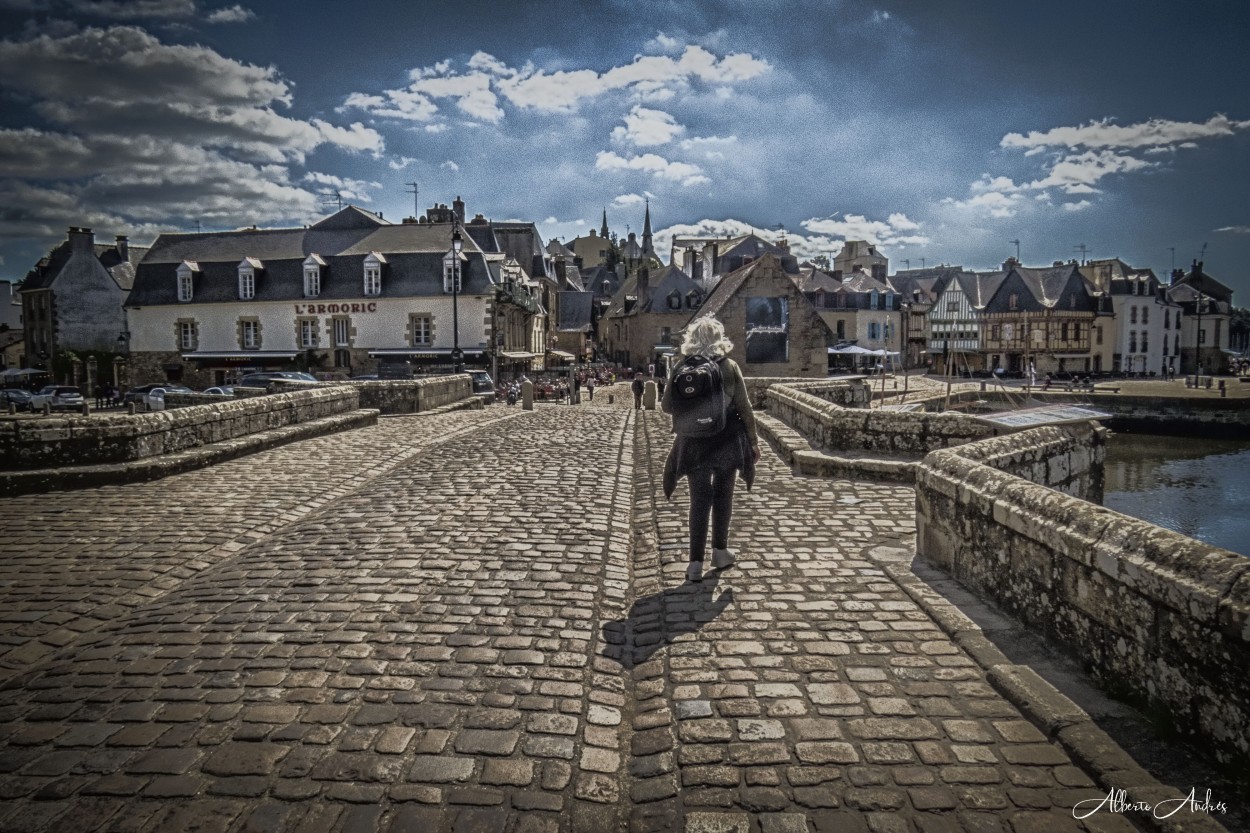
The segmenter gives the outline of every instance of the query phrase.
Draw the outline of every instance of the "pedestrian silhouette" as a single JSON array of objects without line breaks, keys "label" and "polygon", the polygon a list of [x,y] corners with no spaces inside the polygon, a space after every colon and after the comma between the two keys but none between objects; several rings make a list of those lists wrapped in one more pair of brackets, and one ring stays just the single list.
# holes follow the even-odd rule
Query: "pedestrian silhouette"
[{"label": "pedestrian silhouette", "polygon": [[709,573],[701,583],[690,582],[639,598],[633,605],[626,619],[608,621],[603,624],[602,631],[605,644],[603,655],[618,662],[627,670],[644,663],[679,635],[696,632],[719,616],[733,601],[733,590],[728,588],[713,598],[720,576],[719,571]]}]

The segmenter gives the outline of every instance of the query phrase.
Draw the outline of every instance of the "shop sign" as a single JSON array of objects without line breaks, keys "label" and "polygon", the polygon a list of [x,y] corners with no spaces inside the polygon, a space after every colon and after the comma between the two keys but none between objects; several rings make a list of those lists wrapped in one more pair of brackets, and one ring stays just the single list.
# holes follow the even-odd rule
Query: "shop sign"
[{"label": "shop sign", "polygon": [[373,313],[377,311],[377,302],[360,303],[340,303],[294,304],[296,315],[305,315],[344,314],[355,313]]}]

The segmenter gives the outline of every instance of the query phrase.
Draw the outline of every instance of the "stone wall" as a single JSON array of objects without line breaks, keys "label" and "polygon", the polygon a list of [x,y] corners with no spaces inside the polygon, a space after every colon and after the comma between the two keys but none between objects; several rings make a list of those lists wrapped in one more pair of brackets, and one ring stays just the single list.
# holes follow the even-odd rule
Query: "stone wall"
[{"label": "stone wall", "polygon": [[179,451],[360,409],[360,394],[352,385],[336,385],[307,390],[139,414],[115,413],[57,417],[17,417],[0,420],[0,469],[11,470],[121,463]]},{"label": "stone wall", "polygon": [[350,383],[360,392],[360,407],[378,409],[382,414],[418,413],[472,398],[471,379],[466,373],[446,376],[401,380],[360,381]]},{"label": "stone wall", "polygon": [[1202,741],[1225,760],[1250,766],[1250,560],[1072,496],[1100,491],[1101,475],[1082,469],[1100,463],[1103,442],[1097,431],[1083,438],[1075,428],[1047,427],[931,453],[916,471],[918,553],[1029,626],[1067,648],[1115,694],[1142,707],[1178,731]]},{"label": "stone wall", "polygon": [[993,436],[995,427],[962,414],[883,411],[835,404],[838,399],[853,405],[868,397],[863,385],[855,383],[822,382],[805,384],[774,384],[766,390],[765,403],[768,411],[803,435],[814,447],[835,450],[858,450],[898,454],[921,454]]}]

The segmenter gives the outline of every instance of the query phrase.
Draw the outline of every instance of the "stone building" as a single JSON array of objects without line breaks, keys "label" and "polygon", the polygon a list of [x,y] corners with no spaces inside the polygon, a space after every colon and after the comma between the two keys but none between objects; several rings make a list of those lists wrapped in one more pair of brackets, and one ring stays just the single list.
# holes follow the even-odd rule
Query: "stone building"
[{"label": "stone building", "polygon": [[651,365],[659,366],[663,358],[676,352],[680,345],[680,334],[691,317],[701,306],[705,295],[701,285],[675,266],[671,265],[653,274],[650,270],[641,270],[634,277],[627,280],[622,290],[614,299],[607,313],[600,321],[599,340],[607,357],[620,365],[635,368],[646,368]]},{"label": "stone building", "polygon": [[797,267],[793,272],[787,269],[784,259],[772,253],[766,253],[735,271],[721,277],[698,311],[691,317],[716,316],[725,326],[727,335],[735,345],[731,355],[747,376],[780,377],[826,377],[828,372],[828,345],[832,343],[833,334],[796,282]]},{"label": "stone building", "polygon": [[1203,262],[1195,260],[1187,274],[1179,270],[1173,271],[1172,280],[1166,291],[1169,300],[1183,309],[1182,329],[1179,334],[1180,372],[1210,374],[1226,372],[1228,364],[1229,339],[1233,299],[1233,291],[1205,272]]},{"label": "stone building", "polygon": [[961,266],[944,266],[900,271],[889,277],[888,283],[900,297],[904,327],[904,353],[901,361],[904,368],[922,367],[930,364],[931,358],[928,352],[929,329],[928,324],[930,314],[935,307],[938,297],[956,276],[965,272]]},{"label": "stone building", "polygon": [[57,382],[80,385],[89,391],[98,383],[117,383],[127,349],[127,324],[123,306],[135,278],[137,264],[148,249],[130,246],[126,235],[117,235],[113,244],[96,244],[91,228],[70,227],[66,241],[58,245],[27,274],[20,291],[27,360],[31,366],[49,371]]},{"label": "stone building", "polygon": [[[307,228],[160,235],[140,264],[127,303],[134,384],[149,381],[178,381],[195,386],[226,383],[249,371],[297,368],[346,375],[449,370],[457,344],[467,367],[489,368],[494,353],[508,348],[508,336],[526,339],[518,351],[530,353],[544,326],[537,312],[507,325],[498,308],[504,294],[535,294],[524,268],[542,264],[544,253],[531,224],[506,224],[504,234],[512,242],[501,242],[485,219],[461,226],[464,206],[437,206],[424,217],[395,224],[351,205]],[[452,253],[453,234],[459,232],[463,250],[457,262]],[[501,345],[497,336],[500,327],[506,338]]]},{"label": "stone building", "polygon": [[878,250],[876,246],[864,241],[848,240],[834,259],[833,267],[835,276],[846,275],[858,271],[864,272],[876,280],[885,281],[888,269],[888,258]]},{"label": "stone building", "polygon": [[1081,271],[1097,290],[1111,299],[1113,318],[1103,326],[1109,327],[1100,345],[1096,337],[1094,348],[1100,355],[1098,361],[1105,369],[1128,374],[1161,374],[1169,369],[1180,371],[1179,355],[1182,307],[1169,299],[1165,287],[1150,268],[1133,268],[1118,258],[1089,260],[1081,266]]}]

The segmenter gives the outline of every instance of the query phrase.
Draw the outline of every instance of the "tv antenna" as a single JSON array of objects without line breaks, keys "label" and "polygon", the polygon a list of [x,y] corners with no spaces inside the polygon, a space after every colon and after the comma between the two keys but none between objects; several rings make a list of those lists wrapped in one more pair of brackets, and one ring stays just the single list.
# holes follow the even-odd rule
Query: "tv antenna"
[{"label": "tv antenna", "polygon": [[1175,252],[1176,248],[1173,246],[1168,248],[1171,253],[1171,271],[1175,271]]},{"label": "tv antenna", "polygon": [[1082,243],[1074,247],[1074,251],[1078,251],[1081,253],[1082,263],[1084,265],[1088,253],[1093,251],[1086,244]]},{"label": "tv antenna", "polygon": [[1009,242],[1015,245],[1016,253],[1015,258],[1018,263],[1020,259],[1020,239],[1013,239],[1008,241]]},{"label": "tv antenna", "polygon": [[414,182],[404,183],[412,188],[411,190],[405,192],[413,194],[414,198],[414,218],[418,217],[420,213],[419,204],[419,190],[418,183]]},{"label": "tv antenna", "polygon": [[922,257],[923,258],[920,258],[921,265],[921,269],[925,268],[926,259]]},{"label": "tv antenna", "polygon": [[321,201],[323,205],[327,205],[331,202],[335,203],[337,207],[336,210],[342,210],[342,197],[341,192],[337,191],[332,192],[320,192]]},{"label": "tv antenna", "polygon": [[1204,242],[1201,247],[1200,252],[1197,259],[1200,264],[1204,261],[1205,252],[1207,248],[1208,244]]},{"label": "tv antenna", "polygon": [[908,259],[903,259],[902,261],[904,264],[906,269],[910,269],[910,260]]}]

